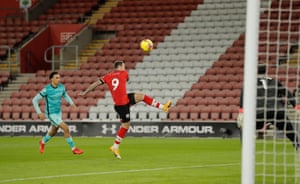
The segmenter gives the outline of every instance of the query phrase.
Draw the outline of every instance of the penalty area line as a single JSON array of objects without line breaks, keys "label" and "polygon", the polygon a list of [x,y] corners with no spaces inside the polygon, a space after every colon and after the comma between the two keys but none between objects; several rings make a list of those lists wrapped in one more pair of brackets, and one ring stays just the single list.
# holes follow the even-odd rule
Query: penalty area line
[{"label": "penalty area line", "polygon": [[234,166],[238,166],[241,164],[239,163],[228,163],[226,164],[216,164],[204,165],[184,166],[165,167],[161,168],[156,168],[140,169],[124,170],[114,171],[94,172],[85,173],[71,174],[54,175],[50,176],[28,177],[30,178],[16,178],[10,179],[0,180],[0,183],[7,183],[21,181],[37,180],[48,179],[52,179],[66,177],[78,177],[83,176],[102,175],[116,174],[125,173],[146,172],[151,171],[160,171],[167,170],[184,169],[203,168],[219,167]]}]

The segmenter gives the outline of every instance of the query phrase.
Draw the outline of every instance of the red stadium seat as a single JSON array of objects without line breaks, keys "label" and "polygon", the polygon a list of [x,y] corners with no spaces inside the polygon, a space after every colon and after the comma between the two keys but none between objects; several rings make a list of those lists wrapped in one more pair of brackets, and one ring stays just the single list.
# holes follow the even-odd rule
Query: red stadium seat
[{"label": "red stadium seat", "polygon": [[199,106],[190,106],[190,112],[189,110],[190,114],[191,115],[189,115],[191,120],[199,120],[200,116],[200,110]]},{"label": "red stadium seat", "polygon": [[189,115],[190,107],[188,106],[181,106],[179,110],[179,119],[182,120],[188,120],[189,119]]},{"label": "red stadium seat", "polygon": [[[87,104],[85,105],[88,106],[92,106],[96,105],[99,97],[95,97],[93,98],[87,98],[85,99]],[[96,90],[95,93],[98,93]]]},{"label": "red stadium seat", "polygon": [[212,106],[211,109],[210,113],[211,111],[211,117],[209,117],[213,120],[220,120],[220,114],[221,110],[220,106]]},{"label": "red stadium seat", "polygon": [[12,106],[2,106],[1,108],[3,115],[2,113],[2,117],[5,116],[10,118],[10,114],[12,111]]},{"label": "red stadium seat", "polygon": [[81,97],[78,97],[75,101],[74,99],[75,102],[74,103],[78,106],[87,106],[87,100]]},{"label": "red stadium seat", "polygon": [[31,115],[31,107],[29,106],[22,106],[22,110],[21,117],[22,120],[30,120],[31,118],[30,113]]},{"label": "red stadium seat", "polygon": [[72,84],[74,82],[74,78],[70,76],[65,76],[63,77],[64,83],[64,84],[68,84],[66,83]]},{"label": "red stadium seat", "polygon": [[70,119],[73,120],[77,120],[78,118],[78,111],[79,111],[77,106],[77,109],[71,108],[69,114]]},{"label": "red stadium seat", "polygon": [[13,120],[19,120],[20,118],[20,117],[22,110],[21,106],[17,105],[13,105],[15,106],[12,106],[12,109],[11,116]]},{"label": "red stadium seat", "polygon": [[32,106],[33,104],[32,103],[32,99],[30,98],[23,98],[21,99],[20,100],[20,104],[23,106]]},{"label": "red stadium seat", "polygon": [[220,112],[221,110],[220,115],[220,119],[223,120],[227,121],[232,119],[231,115],[232,111],[232,107],[228,105],[222,105],[221,104],[220,109],[221,107]]},{"label": "red stadium seat", "polygon": [[209,104],[210,102],[209,98],[210,99],[211,98],[205,97],[197,97],[195,98],[194,99],[194,103],[191,103],[192,106],[192,104],[197,105],[205,105],[205,106]]},{"label": "red stadium seat", "polygon": [[69,119],[69,117],[70,107],[68,106],[64,106],[63,104],[62,109],[62,116],[63,120],[68,119]]},{"label": "red stadium seat", "polygon": [[173,106],[175,107],[171,107],[168,114],[169,118],[169,119],[173,120],[177,120],[178,119],[178,115],[180,111],[180,106]]},{"label": "red stadium seat", "polygon": [[12,104],[11,99],[5,99],[4,101],[3,99],[2,106],[11,106]]},{"label": "red stadium seat", "polygon": [[79,119],[83,120],[81,119],[87,119],[88,117],[88,113],[89,107],[84,106],[80,106],[79,109]]},{"label": "red stadium seat", "polygon": [[12,104],[10,105],[15,106],[21,105],[21,103],[19,99],[17,98],[12,98],[11,100]]},{"label": "red stadium seat", "polygon": [[[177,100],[176,105],[184,105],[182,106],[187,105],[187,99],[189,98],[185,97],[187,98]],[[191,98],[193,97],[188,97]]]},{"label": "red stadium seat", "polygon": [[210,119],[210,117],[211,107],[209,106],[201,106],[200,113],[200,118],[201,120],[205,120],[206,121]]},{"label": "red stadium seat", "polygon": [[35,108],[31,107],[30,110],[31,119],[34,120],[39,120],[38,115],[34,109]]},{"label": "red stadium seat", "polygon": [[13,98],[17,99],[21,97],[22,93],[18,92],[14,92],[11,94],[11,98]]}]

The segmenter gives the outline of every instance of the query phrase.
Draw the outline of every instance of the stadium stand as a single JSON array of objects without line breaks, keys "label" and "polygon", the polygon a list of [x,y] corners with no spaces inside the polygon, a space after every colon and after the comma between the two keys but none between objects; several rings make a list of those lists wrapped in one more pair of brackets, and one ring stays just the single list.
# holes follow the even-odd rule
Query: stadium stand
[{"label": "stadium stand", "polygon": [[[175,106],[169,114],[169,118],[172,119],[207,121],[234,120],[232,114],[237,110],[233,108],[224,109],[223,105],[229,102],[228,97],[221,92],[225,89],[231,91],[240,89],[241,83],[242,68],[239,66],[235,67],[229,66],[227,68],[215,67],[218,59],[225,52],[244,30],[245,8],[245,3],[241,1],[224,2],[207,2],[198,6],[197,10],[192,11],[191,16],[186,17],[184,23],[178,24],[178,29],[174,29],[170,36],[166,37],[165,42],[158,46],[157,52],[161,47],[164,53],[169,52],[171,56],[170,63],[176,59],[175,57],[181,61],[187,60],[190,55],[193,61],[196,65],[191,68],[197,68],[197,72],[192,75],[196,78],[190,78],[187,87],[183,96],[179,98]],[[239,82],[231,82],[230,77]],[[184,74],[184,73],[177,75],[180,79]],[[172,59],[172,54],[177,54]],[[186,111],[182,115],[182,110]],[[232,9],[228,7],[237,7]],[[232,104],[236,106],[239,104]]]},{"label": "stadium stand", "polygon": [[[126,1],[120,2],[118,6],[112,9],[111,13],[106,14],[103,19],[99,20],[96,26],[97,30],[109,30],[113,25],[122,24],[122,30],[119,30],[116,37],[111,39],[110,43],[106,44],[102,50],[97,53],[94,59],[89,59],[87,64],[83,67],[87,69],[98,69],[100,74],[112,68],[112,62],[117,58],[125,60],[129,69],[135,69],[130,71],[131,81],[128,86],[129,90],[143,90],[161,101],[167,98],[172,98],[176,101],[183,96],[184,92],[192,86],[192,83],[198,80],[199,75],[204,74],[206,70],[216,58],[216,53],[221,53],[230,45],[231,41],[228,37],[232,39],[235,36],[223,35],[224,41],[211,35],[205,39],[207,31],[201,38],[198,31],[199,26],[211,27],[216,25],[213,24],[209,25],[209,19],[204,25],[195,24],[198,20],[193,18],[189,19],[192,10],[202,6],[203,1],[172,1],[162,2],[154,0],[146,3],[137,1]],[[167,116],[154,109],[150,111],[142,105],[135,107],[132,111],[136,118],[140,120],[149,118],[155,120],[165,119]],[[98,106],[103,105],[99,114],[94,115],[90,114],[91,119],[99,117],[109,119],[116,119],[115,114],[111,112],[112,100],[105,100],[110,98],[109,94],[105,92],[105,99],[99,101]],[[149,38],[154,41],[156,49],[148,56],[141,52],[137,43],[145,37]],[[40,76],[43,71],[37,72],[37,78],[28,83],[33,86],[29,89],[37,89],[46,83],[46,75]],[[79,89],[82,85],[75,86],[81,81],[72,82],[68,77],[73,74],[62,73],[68,90]],[[188,119],[187,111],[185,115],[180,115],[181,119]],[[30,96],[29,92],[20,92],[20,95]],[[217,42],[221,45],[216,46],[211,43]],[[190,30],[186,36],[185,30]],[[203,48],[208,45],[212,46],[209,48]],[[91,108],[91,113],[94,113],[93,108]],[[118,30],[121,26],[115,26]],[[67,118],[69,118],[69,112],[67,112]],[[104,86],[102,91],[107,90]],[[189,62],[182,62],[187,59]],[[192,29],[187,29],[190,25]],[[144,57],[144,62],[140,62]],[[203,9],[207,8],[204,5]],[[220,31],[224,29],[217,29]],[[208,39],[214,40],[212,42]],[[202,62],[204,60],[209,62]]]},{"label": "stadium stand", "polygon": [[[164,101],[166,97],[177,98],[183,95],[184,86],[188,86],[187,82],[192,75],[198,72],[196,68],[184,67],[190,74],[181,78],[179,82],[175,75],[182,72],[179,67],[183,67],[184,63],[178,60],[176,69],[172,67],[167,69],[170,63],[161,61],[161,55],[156,55],[151,53],[149,57],[157,57],[152,59],[150,58],[151,62],[146,60],[147,54],[142,52],[138,44],[142,39],[147,38],[152,39],[156,48],[164,40],[165,36],[170,34],[172,29],[176,28],[179,23],[184,21],[185,16],[189,15],[193,9],[196,9],[197,5],[202,3],[202,1],[167,1],[163,2],[154,0],[145,2],[135,1],[121,1],[118,6],[112,9],[111,13],[106,14],[103,19],[97,22],[96,29],[101,30],[109,30],[114,24],[117,30],[122,25],[122,29],[117,31],[117,35],[96,54],[96,59],[91,62],[106,63],[111,67],[107,69],[112,69],[112,62],[116,59],[123,59],[130,70],[130,80],[128,84],[128,90],[133,91],[142,90],[146,93],[155,97],[157,100]],[[151,108],[146,108],[142,104],[132,108],[133,119],[144,120],[151,120],[156,121],[165,116],[155,109]],[[103,110],[105,108],[110,109],[110,106],[113,106],[111,101],[100,100],[98,106],[100,105],[102,110],[99,112],[99,117],[106,118],[112,117],[115,120],[115,116],[108,110]],[[98,68],[103,69],[103,64],[98,64]],[[111,97],[106,93],[105,99]],[[159,64],[155,68],[154,63]],[[152,52],[160,50],[158,48]],[[161,66],[164,62],[165,66]],[[144,62],[140,62],[144,59]]]},{"label": "stadium stand", "polygon": [[[203,96],[210,102],[202,102],[208,104],[199,110],[200,115],[198,116],[193,114],[194,117],[198,117],[202,120],[209,120],[211,121],[220,119],[225,120],[235,120],[239,101],[239,92],[242,86],[243,64],[243,58],[245,35],[241,34],[242,30],[237,31],[239,36],[225,52],[214,62],[210,68],[206,70],[205,74],[199,78],[198,83],[193,84],[191,91],[187,91],[182,101],[178,101],[181,102],[176,105],[178,106],[186,106],[186,102],[182,105],[181,105],[185,98],[190,101],[190,96],[196,95],[196,91],[203,91]],[[271,36],[275,42],[278,41],[278,34],[270,34],[270,35],[263,31],[266,27],[263,18],[269,12],[266,9],[261,16],[261,26],[260,43],[259,49],[260,49],[259,61],[275,64],[278,58],[275,57],[277,49],[279,49],[280,54],[285,55],[287,48],[286,44],[288,39],[285,34],[280,34],[279,40],[283,42],[281,47],[277,48],[271,45],[267,45],[262,41],[267,36]],[[227,24],[226,21],[222,21],[223,25],[227,25],[233,26],[241,23],[244,21],[238,22],[233,21],[245,14],[244,10],[244,6],[242,2],[235,4],[231,2],[234,7],[239,7],[238,9],[226,10],[226,5],[217,4],[213,5],[213,4],[208,5],[207,2],[202,6],[209,5],[204,9],[209,9],[209,7],[213,7],[215,11],[206,12],[205,10],[198,13],[194,11],[192,14],[201,15],[210,14],[214,12],[218,12],[218,15],[226,14],[223,17],[229,16],[232,21]],[[207,19],[211,20],[204,28],[217,25],[212,21],[218,18],[211,16]],[[271,12],[274,13],[274,19],[278,21],[278,9]],[[296,43],[299,35],[294,35],[291,41]],[[230,16],[230,12],[242,13],[238,16],[234,15]],[[223,90],[228,90],[231,92],[226,95],[222,93]],[[275,0],[271,6],[278,6]],[[287,80],[292,85],[296,84],[296,82],[290,82],[291,80]],[[215,90],[220,91],[218,95],[216,94]],[[217,7],[224,7],[219,11]],[[193,18],[188,18],[189,22],[193,20]],[[288,1],[284,6],[291,4]],[[222,31],[226,30],[226,26],[224,26]],[[296,26],[292,30],[297,31]],[[201,16],[196,18],[202,20]],[[285,25],[283,30],[288,28]],[[203,105],[200,100],[199,105]],[[280,18],[284,20],[284,16]],[[294,75],[298,72],[294,71]],[[294,90],[297,86],[293,86]],[[211,89],[208,93],[207,89]],[[177,112],[177,108],[173,111]],[[209,97],[210,94],[214,97]],[[279,25],[275,23],[274,26]],[[217,27],[214,31],[219,29]],[[218,36],[222,37],[220,33]],[[193,99],[196,100],[197,96]],[[293,7],[297,8],[298,6]],[[292,79],[291,75],[289,75]]]},{"label": "stadium stand", "polygon": [[[242,0],[222,0],[218,1],[212,0],[187,0],[183,1],[173,0],[164,1],[154,0],[143,1],[123,0],[108,12],[93,26],[96,31],[116,31],[116,36],[111,38],[95,55],[88,58],[86,63],[80,66],[80,70],[74,71],[60,70],[64,84],[79,107],[78,111],[71,111],[67,108],[65,102],[63,107],[65,119],[85,119],[109,121],[118,119],[113,109],[113,103],[106,86],[102,86],[87,95],[85,99],[76,97],[76,94],[97,78],[113,68],[112,63],[118,59],[124,60],[129,70],[130,80],[128,84],[128,91],[142,91],[154,97],[161,102],[171,98],[175,105],[170,110],[169,115],[156,109],[140,104],[132,108],[132,119],[140,121],[161,121],[165,120],[178,121],[234,121],[237,116],[240,91],[243,80],[243,74],[245,31],[245,23],[246,3]],[[36,115],[32,108],[25,108],[30,102],[25,99],[31,99],[46,83],[50,71],[37,71],[35,77],[30,79],[27,84],[21,86],[19,92],[12,94],[11,98],[4,101],[0,110],[2,119],[35,119]],[[291,29],[294,34],[290,39],[284,33],[277,35],[261,31],[268,27],[264,19],[265,15],[269,13],[268,4],[264,4],[265,8],[260,16],[261,22],[259,53],[259,62],[275,63],[278,59],[275,52],[279,49],[282,56],[286,55],[289,46],[283,44],[280,48],[273,47],[271,44],[267,44],[263,41],[269,36],[284,43],[288,39],[297,42],[299,38],[299,23],[295,23]],[[38,21],[44,22],[53,18],[53,14],[60,14],[65,11],[71,11],[67,4],[68,0],[64,0],[50,9],[45,14],[40,16]],[[154,50],[149,53],[142,52],[139,47],[139,41],[145,38],[149,38],[155,43]],[[295,80],[288,80],[280,75],[281,80],[292,90],[297,88]],[[11,110],[14,105],[23,106],[24,110],[19,114]],[[300,71],[292,69],[288,71],[281,69],[283,74],[287,72],[292,75],[297,75]],[[272,10],[274,20],[278,20],[278,12]],[[71,21],[76,19],[72,16],[64,16]],[[275,73],[275,69],[269,69],[270,76]],[[292,14],[295,19],[299,18],[299,13]],[[279,6],[274,0],[271,7]],[[274,26],[278,26],[278,22],[274,21]],[[91,3],[89,7],[96,6]],[[287,2],[281,6],[287,6]],[[82,10],[78,10],[79,15]],[[283,26],[283,30],[287,28]]]}]

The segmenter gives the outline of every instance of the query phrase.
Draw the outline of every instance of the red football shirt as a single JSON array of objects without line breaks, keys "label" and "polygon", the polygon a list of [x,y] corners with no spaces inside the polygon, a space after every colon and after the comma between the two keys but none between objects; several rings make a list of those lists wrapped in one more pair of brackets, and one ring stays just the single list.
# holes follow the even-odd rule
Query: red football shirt
[{"label": "red football shirt", "polygon": [[128,80],[128,72],[125,70],[115,70],[105,75],[101,78],[108,86],[113,98],[115,105],[124,105],[129,103],[129,100],[127,95],[126,84]]}]

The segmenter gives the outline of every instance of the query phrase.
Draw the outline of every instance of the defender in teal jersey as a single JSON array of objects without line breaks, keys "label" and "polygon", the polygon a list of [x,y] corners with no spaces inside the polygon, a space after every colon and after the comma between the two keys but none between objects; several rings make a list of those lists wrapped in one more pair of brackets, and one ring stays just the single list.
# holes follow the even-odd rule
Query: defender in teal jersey
[{"label": "defender in teal jersey", "polygon": [[[34,97],[32,101],[35,109],[40,119],[43,120],[47,118],[50,120],[52,126],[49,132],[44,136],[40,142],[40,153],[43,154],[45,145],[56,133],[60,127],[64,132],[64,136],[67,142],[70,146],[72,150],[73,154],[81,154],[84,152],[76,147],[74,142],[70,134],[69,128],[67,124],[62,120],[62,113],[61,109],[62,97],[74,108],[77,108],[70,97],[67,93],[64,85],[60,83],[60,76],[58,72],[52,72],[49,77],[51,83],[47,85]],[[46,107],[45,109],[45,113],[42,113],[38,103],[40,99],[44,99]]]}]

